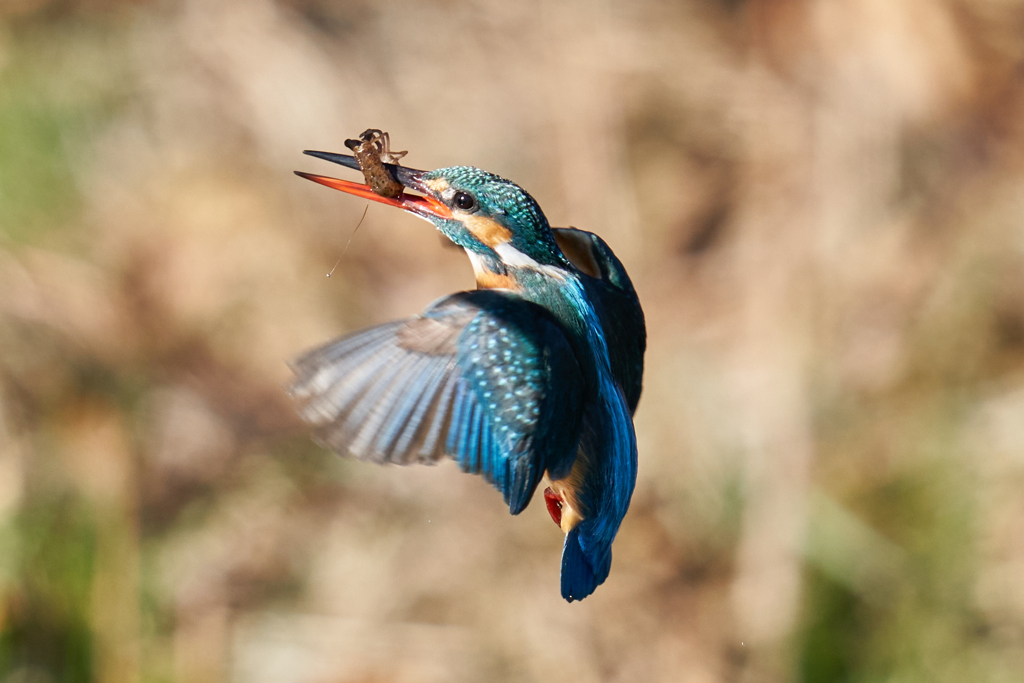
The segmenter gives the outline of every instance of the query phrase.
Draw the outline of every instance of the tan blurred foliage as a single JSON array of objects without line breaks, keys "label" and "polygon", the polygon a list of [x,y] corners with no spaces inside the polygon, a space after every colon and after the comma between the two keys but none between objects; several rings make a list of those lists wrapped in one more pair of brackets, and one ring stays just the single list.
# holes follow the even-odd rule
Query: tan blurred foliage
[{"label": "tan blurred foliage", "polygon": [[[653,681],[1013,681],[1024,668],[1024,4],[1019,0],[692,0],[685,2],[334,2],[326,0],[6,0],[0,7],[0,680],[7,681]],[[365,204],[293,177],[292,169],[345,174],[300,154],[302,149],[342,150],[342,141],[371,126],[386,129],[414,168],[472,164],[514,179],[533,193],[555,225],[574,225],[604,235],[632,273],[649,321],[648,371],[639,412],[640,478],[607,584],[583,603],[567,605],[558,596],[559,533],[539,505],[512,519],[489,486],[451,466],[405,470],[340,460],[312,446],[286,400],[287,358],[335,335],[418,311],[435,298],[473,283],[466,259],[421,222],[373,205],[353,236]]]}]

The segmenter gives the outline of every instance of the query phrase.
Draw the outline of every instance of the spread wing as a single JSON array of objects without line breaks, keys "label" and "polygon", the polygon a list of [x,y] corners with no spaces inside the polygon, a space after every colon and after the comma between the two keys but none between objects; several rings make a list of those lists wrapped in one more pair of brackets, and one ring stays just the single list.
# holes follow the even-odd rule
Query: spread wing
[{"label": "spread wing", "polygon": [[562,331],[543,308],[506,292],[480,290],[452,295],[431,306],[422,315],[358,332],[306,353],[291,365],[296,378],[291,390],[302,418],[316,428],[315,436],[324,447],[365,460],[400,464],[431,463],[446,455],[454,458],[466,472],[481,474],[501,492],[513,515],[525,508],[545,470],[567,471],[575,457],[582,418],[583,383],[578,364]]}]

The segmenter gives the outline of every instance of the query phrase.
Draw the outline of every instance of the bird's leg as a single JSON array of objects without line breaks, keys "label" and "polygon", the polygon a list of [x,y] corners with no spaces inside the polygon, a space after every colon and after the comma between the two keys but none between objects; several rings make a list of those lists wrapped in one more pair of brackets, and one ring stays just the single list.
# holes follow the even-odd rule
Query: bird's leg
[{"label": "bird's leg", "polygon": [[556,525],[561,526],[561,521],[563,501],[561,496],[553,491],[552,487],[547,487],[544,492],[544,498],[547,509],[549,513]]}]

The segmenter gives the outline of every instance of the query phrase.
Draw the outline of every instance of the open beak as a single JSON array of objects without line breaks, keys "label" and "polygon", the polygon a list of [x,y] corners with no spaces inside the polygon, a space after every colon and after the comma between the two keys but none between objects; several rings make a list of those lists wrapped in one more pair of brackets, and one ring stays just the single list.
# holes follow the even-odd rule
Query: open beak
[{"label": "open beak", "polygon": [[[376,194],[368,185],[318,175],[295,171],[296,175],[329,187],[360,197],[403,209],[424,218],[439,218],[446,219],[452,217],[451,210],[444,204],[429,195],[429,189],[422,180],[426,172],[391,164],[383,165],[403,187],[423,193],[427,196],[410,195],[404,192],[397,197],[391,198]],[[361,170],[355,156],[315,151],[304,151],[305,154],[343,165],[356,170]]]}]

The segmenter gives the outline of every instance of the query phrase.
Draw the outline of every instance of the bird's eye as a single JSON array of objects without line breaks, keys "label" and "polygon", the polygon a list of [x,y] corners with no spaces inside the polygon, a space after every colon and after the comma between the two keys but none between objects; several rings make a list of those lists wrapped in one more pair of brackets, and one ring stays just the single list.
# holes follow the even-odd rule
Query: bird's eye
[{"label": "bird's eye", "polygon": [[464,211],[469,211],[476,207],[476,201],[473,196],[465,192],[457,192],[453,197],[452,202],[454,207]]}]

